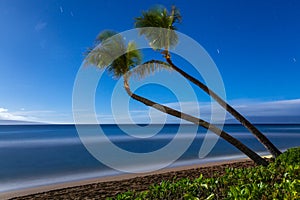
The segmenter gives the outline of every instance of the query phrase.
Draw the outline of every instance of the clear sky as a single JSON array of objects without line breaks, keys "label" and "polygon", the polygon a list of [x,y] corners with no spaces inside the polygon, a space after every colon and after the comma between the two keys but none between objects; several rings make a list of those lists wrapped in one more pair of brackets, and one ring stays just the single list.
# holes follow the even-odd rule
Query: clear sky
[{"label": "clear sky", "polygon": [[[96,0],[75,1],[51,0],[0,0],[0,119],[17,120],[27,120],[57,123],[72,123],[72,93],[74,81],[78,70],[83,60],[86,48],[92,45],[95,38],[100,31],[108,29],[123,31],[133,28],[133,19],[141,14],[141,12],[156,4],[162,4],[168,7],[174,4],[179,8],[183,17],[182,23],[178,25],[178,30],[194,39],[205,48],[216,64],[222,76],[226,90],[227,100],[254,121],[263,117],[276,121],[291,122],[300,122],[300,26],[300,1],[294,0],[235,0],[214,0],[168,1]],[[168,98],[165,91],[158,88],[153,95],[153,90],[140,88],[140,92],[164,103],[174,103],[172,97]],[[101,104],[96,104],[99,117],[107,118],[106,123],[110,123],[110,110],[106,108],[101,108]],[[132,102],[131,107],[134,111],[148,112],[146,108],[139,104]],[[105,101],[110,102],[110,95],[105,91],[97,91],[98,95],[106,97]],[[106,82],[108,86],[115,82],[107,76]],[[206,102],[205,98],[198,101]]]}]

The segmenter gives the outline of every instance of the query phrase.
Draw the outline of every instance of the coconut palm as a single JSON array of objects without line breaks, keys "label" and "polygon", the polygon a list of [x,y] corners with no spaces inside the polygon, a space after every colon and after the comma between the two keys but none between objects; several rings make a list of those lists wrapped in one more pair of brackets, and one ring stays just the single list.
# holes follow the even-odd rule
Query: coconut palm
[{"label": "coconut palm", "polygon": [[140,29],[140,34],[146,36],[150,43],[150,46],[155,50],[160,50],[167,62],[173,69],[179,73],[184,77],[196,85],[209,95],[241,123],[244,126],[259,140],[272,155],[274,157],[278,157],[281,153],[277,147],[261,132],[249,121],[213,91],[200,81],[187,73],[181,69],[172,62],[170,53],[169,52],[169,48],[174,46],[178,43],[178,38],[175,32],[176,28],[175,24],[181,21],[181,16],[179,11],[174,5],[169,13],[166,9],[162,7],[158,7],[154,8],[142,13],[142,17],[135,18],[135,28],[155,27],[162,28],[161,32],[156,29],[147,28],[145,29]]},{"label": "coconut palm", "polygon": [[102,69],[106,69],[113,74],[114,77],[118,78],[123,77],[124,81],[124,87],[128,95],[132,98],[148,106],[150,106],[160,111],[196,124],[210,130],[221,137],[234,146],[258,164],[261,165],[268,165],[267,161],[265,160],[253,151],[238,140],[219,128],[205,121],[184,113],[155,102],[133,93],[130,89],[129,82],[129,78],[134,75],[141,77],[147,76],[149,74],[154,72],[158,69],[166,68],[170,68],[169,65],[161,61],[156,61],[154,60],[141,64],[141,55],[140,51],[136,49],[136,45],[132,42],[129,42],[127,47],[121,36],[111,31],[105,31],[98,36],[96,40],[96,45],[101,43],[99,46],[93,49],[89,49],[85,58],[86,64],[92,64]]}]

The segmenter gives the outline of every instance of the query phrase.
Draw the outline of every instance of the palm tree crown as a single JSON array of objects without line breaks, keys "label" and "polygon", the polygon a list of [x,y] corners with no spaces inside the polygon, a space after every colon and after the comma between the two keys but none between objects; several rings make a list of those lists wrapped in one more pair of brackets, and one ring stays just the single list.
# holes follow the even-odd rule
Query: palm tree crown
[{"label": "palm tree crown", "polygon": [[148,40],[150,41],[150,45],[153,49],[158,50],[164,49],[167,50],[171,47],[174,47],[178,41],[178,37],[174,30],[176,30],[175,24],[181,22],[181,16],[179,11],[174,5],[171,11],[169,11],[165,8],[160,6],[161,7],[156,7],[142,13],[142,16],[135,18],[135,28],[154,27],[161,29],[140,29],[140,35],[145,35]]},{"label": "palm tree crown", "polygon": [[170,12],[165,8],[161,6],[157,7],[155,7],[143,12],[141,17],[137,17],[136,20],[135,25],[137,28],[144,27],[156,27],[169,29],[174,30],[177,28],[173,25],[176,23],[181,22],[182,17],[178,9],[174,6],[172,8],[171,12]]},{"label": "palm tree crown", "polygon": [[85,57],[86,64],[91,64],[96,66],[102,69],[106,68],[110,73],[111,71],[115,78],[119,78],[141,63],[142,59],[142,55],[140,51],[136,48],[136,44],[134,42],[130,42],[126,45],[122,36],[112,31],[102,31],[98,36],[95,42],[95,48],[88,49],[86,59]]}]

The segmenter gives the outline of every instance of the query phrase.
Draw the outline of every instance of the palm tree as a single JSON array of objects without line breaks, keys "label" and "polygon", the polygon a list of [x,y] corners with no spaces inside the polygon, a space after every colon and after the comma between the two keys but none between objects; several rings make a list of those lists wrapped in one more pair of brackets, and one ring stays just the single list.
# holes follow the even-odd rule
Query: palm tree
[{"label": "palm tree", "polygon": [[242,143],[238,140],[219,128],[205,121],[160,104],[133,93],[130,89],[129,83],[129,79],[132,75],[136,75],[142,77],[154,72],[159,68],[169,68],[169,65],[160,61],[156,61],[154,60],[141,64],[141,52],[138,50],[133,42],[129,42],[127,47],[121,36],[111,31],[105,31],[98,36],[96,40],[96,45],[100,43],[102,44],[100,46],[93,49],[89,49],[85,58],[86,64],[92,64],[102,69],[106,69],[112,73],[117,78],[123,77],[124,81],[124,88],[130,97],[148,106],[150,106],[160,111],[185,120],[208,129],[221,137],[245,154],[257,164],[266,166],[268,162]]},{"label": "palm tree", "polygon": [[280,150],[261,132],[248,120],[213,91],[200,81],[187,73],[183,70],[178,67],[172,62],[170,53],[169,52],[169,48],[177,44],[178,38],[175,32],[176,28],[175,24],[181,21],[181,16],[179,11],[174,5],[169,13],[167,9],[160,7],[151,9],[145,12],[143,12],[141,17],[135,18],[135,28],[158,27],[163,29],[160,31],[149,29],[140,29],[140,34],[145,36],[150,42],[150,46],[155,50],[160,50],[169,65],[176,71],[203,90],[206,93],[210,96],[232,115],[256,137],[260,143],[262,143],[265,147],[275,158],[281,154]]}]

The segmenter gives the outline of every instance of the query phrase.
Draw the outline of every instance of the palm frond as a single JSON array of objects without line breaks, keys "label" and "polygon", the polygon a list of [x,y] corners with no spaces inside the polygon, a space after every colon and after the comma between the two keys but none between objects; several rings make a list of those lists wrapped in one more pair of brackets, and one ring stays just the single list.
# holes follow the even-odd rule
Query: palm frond
[{"label": "palm frond", "polygon": [[100,68],[103,68],[108,66],[116,59],[125,52],[126,52],[126,46],[122,37],[122,36],[111,31],[103,31],[103,32],[99,34],[96,40],[97,41],[101,42],[100,44],[92,49],[92,48],[88,49],[88,51],[85,59],[87,63],[87,64],[91,64],[96,66]]},{"label": "palm frond", "polygon": [[132,68],[136,66],[141,64],[142,60],[142,56],[141,52],[137,49],[136,44],[133,42],[129,42],[127,48],[127,61],[128,59],[129,63],[127,63],[130,68]]},{"label": "palm frond", "polygon": [[130,76],[137,79],[142,79],[156,72],[164,70],[168,70],[171,71],[172,69],[172,68],[168,63],[158,60],[151,60],[137,66],[129,71],[128,74]]},{"label": "palm frond", "polygon": [[[182,17],[179,10],[176,6],[173,5],[172,8],[170,15],[171,18],[172,16],[172,24],[176,23],[180,23],[182,21]],[[176,31],[176,27],[174,27],[175,29]]]},{"label": "palm frond", "polygon": [[107,30],[100,32],[96,38],[93,46],[92,47],[88,47],[86,51],[85,50],[84,55],[85,57],[89,55],[89,53],[91,53],[93,49],[95,49],[98,45],[99,47],[99,44],[115,35],[117,35],[117,32],[110,30]]},{"label": "palm frond", "polygon": [[104,30],[106,31],[102,31],[96,38],[96,41],[99,41],[100,43],[107,39],[112,37],[113,36],[117,34],[117,32],[110,30]]},{"label": "palm frond", "polygon": [[[179,11],[174,5],[170,13],[166,8],[162,7],[155,7],[143,12],[141,17],[135,18],[135,28],[142,28],[139,32],[140,35],[145,35],[149,42],[150,46],[155,50],[168,49],[176,45],[178,41],[178,37],[174,30],[176,30],[175,23],[181,22],[181,16]],[[157,27],[155,28],[144,28],[146,27]],[[157,28],[163,28],[161,29],[155,29]]]},{"label": "palm frond", "polygon": [[116,78],[122,76],[128,72],[132,68],[133,68],[141,63],[141,55],[140,51],[136,47],[135,42],[130,42],[126,45],[123,37],[115,32],[111,31],[104,31],[98,35],[95,43],[100,42],[97,47],[93,48],[89,48],[86,54],[85,61],[86,65],[90,64],[96,66],[101,69],[105,69],[109,72]]}]

